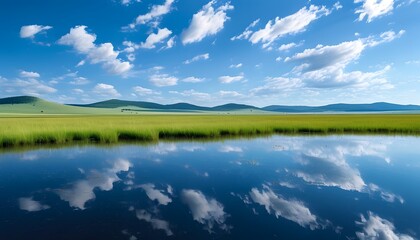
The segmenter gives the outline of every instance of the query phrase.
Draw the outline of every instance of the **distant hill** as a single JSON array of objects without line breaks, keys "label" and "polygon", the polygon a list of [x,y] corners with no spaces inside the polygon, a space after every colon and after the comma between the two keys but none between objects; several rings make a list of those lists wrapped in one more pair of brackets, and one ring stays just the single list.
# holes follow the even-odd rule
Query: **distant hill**
[{"label": "distant hill", "polygon": [[420,106],[416,105],[401,105],[383,102],[377,102],[379,103],[365,104],[342,104],[344,103],[326,105],[317,107],[299,106],[286,106],[276,105],[268,106],[261,109],[268,111],[283,112],[345,112],[378,112],[401,111],[420,111]]},{"label": "distant hill", "polygon": [[171,112],[175,113],[184,112],[235,112],[240,114],[245,113],[304,113],[345,112],[390,112],[413,111],[420,111],[420,106],[416,105],[402,105],[383,102],[368,104],[347,104],[341,103],[322,106],[295,106],[273,105],[261,108],[250,105],[231,103],[213,107],[207,107],[199,106],[187,103],[178,103],[165,105],[152,102],[138,101],[128,101],[115,99],[89,104],[70,104],[66,105],[47,101],[36,97],[28,96],[19,96],[0,99],[0,113],[7,113],[30,114],[38,113],[55,114],[137,114],[141,112],[157,113],[162,112]]},{"label": "distant hill", "polygon": [[10,114],[114,114],[119,112],[115,109],[107,109],[89,108],[70,106],[52,102],[46,101],[42,99],[36,97],[26,96],[20,96],[14,97],[4,98],[0,99],[0,115],[5,113]]},{"label": "distant hill", "polygon": [[0,104],[27,104],[36,102],[40,100],[39,98],[30,96],[15,96],[17,97],[12,97],[4,98],[0,99]]}]

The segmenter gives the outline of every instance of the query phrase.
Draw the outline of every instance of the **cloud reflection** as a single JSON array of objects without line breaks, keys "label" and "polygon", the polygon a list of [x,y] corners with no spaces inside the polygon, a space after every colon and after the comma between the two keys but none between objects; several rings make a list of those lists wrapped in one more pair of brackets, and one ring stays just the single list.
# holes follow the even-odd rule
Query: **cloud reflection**
[{"label": "cloud reflection", "polygon": [[359,239],[364,240],[414,240],[414,238],[408,235],[395,232],[395,227],[393,223],[387,220],[380,217],[372,212],[368,212],[368,217],[366,220],[365,216],[361,215],[361,222],[356,221],[356,225],[357,224],[363,227],[363,232],[356,232],[356,235]]},{"label": "cloud reflection", "polygon": [[165,232],[167,236],[172,236],[173,234],[173,233],[170,228],[168,222],[154,217],[148,212],[144,210],[137,210],[136,212],[136,216],[139,220],[143,220],[150,223],[154,229],[166,231]]},{"label": "cloud reflection", "polygon": [[369,184],[364,181],[359,170],[349,165],[347,161],[348,157],[372,156],[382,158],[385,162],[390,163],[390,159],[386,154],[387,148],[390,142],[377,143],[372,141],[360,140],[349,138],[335,138],[325,139],[313,138],[315,139],[284,140],[273,148],[276,151],[292,151],[297,153],[296,161],[300,166],[294,170],[291,169],[291,173],[308,183],[319,186],[336,187],[346,190],[368,193],[378,193],[382,199],[389,202],[393,202],[397,200],[403,203],[403,198],[390,192],[385,191],[375,184]]},{"label": "cloud reflection", "polygon": [[257,188],[252,188],[250,194],[251,198],[254,202],[264,206],[269,214],[274,214],[278,218],[279,216],[294,222],[298,224],[303,227],[308,227],[312,230],[314,230],[321,227],[320,223],[318,223],[317,216],[311,213],[308,207],[305,206],[304,203],[297,200],[288,200],[279,195],[276,195],[269,186],[264,185],[262,190],[258,190]]},{"label": "cloud reflection", "polygon": [[19,198],[18,200],[19,204],[19,208],[22,210],[28,211],[29,212],[33,212],[45,210],[50,208],[50,206],[42,204],[39,202],[32,199],[34,198],[30,197],[28,198]]},{"label": "cloud reflection", "polygon": [[206,229],[211,232],[215,224],[218,224],[219,228],[225,230],[229,230],[230,227],[225,224],[225,221],[228,215],[224,211],[223,205],[216,200],[211,198],[206,197],[201,191],[196,190],[184,189],[181,194],[182,199],[188,206],[190,210],[194,220],[202,224],[206,225]]},{"label": "cloud reflection", "polygon": [[[153,200],[157,200],[160,205],[167,205],[172,202],[172,199],[163,193],[163,190],[160,190],[156,189],[154,184],[150,183],[146,184],[143,184],[138,187],[142,188],[145,191],[150,200],[155,201]],[[169,192],[172,192],[172,187],[168,185],[168,187],[167,189],[169,194],[172,194]]]},{"label": "cloud reflection", "polygon": [[106,169],[103,171],[98,171],[94,170],[87,174],[87,180],[81,180],[77,181],[67,188],[61,189],[56,190],[56,192],[62,200],[69,202],[69,206],[79,209],[84,210],[86,202],[90,200],[95,199],[96,196],[94,192],[94,188],[98,188],[103,191],[109,191],[113,189],[113,184],[121,179],[116,175],[119,173],[128,171],[132,164],[128,160],[122,159],[117,159],[114,163],[112,168]]}]

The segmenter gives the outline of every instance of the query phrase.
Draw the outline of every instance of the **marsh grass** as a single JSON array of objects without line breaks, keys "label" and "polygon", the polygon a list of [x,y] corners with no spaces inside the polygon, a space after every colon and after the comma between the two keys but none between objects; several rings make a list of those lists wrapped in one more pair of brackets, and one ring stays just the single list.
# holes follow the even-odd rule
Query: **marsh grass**
[{"label": "marsh grass", "polygon": [[275,134],[393,134],[420,135],[420,115],[416,114],[410,115],[374,115],[369,115],[241,115],[155,115],[133,116],[33,116],[20,117],[14,116],[0,118],[0,148],[33,145],[46,145],[84,143],[105,143],[109,144],[120,142],[154,142],[167,139],[216,139],[234,137],[245,137]]}]

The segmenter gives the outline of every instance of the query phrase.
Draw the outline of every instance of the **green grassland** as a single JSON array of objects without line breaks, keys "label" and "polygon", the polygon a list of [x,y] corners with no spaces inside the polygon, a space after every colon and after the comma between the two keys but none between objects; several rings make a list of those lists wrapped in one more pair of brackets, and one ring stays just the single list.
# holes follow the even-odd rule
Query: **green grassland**
[{"label": "green grassland", "polygon": [[243,115],[170,114],[157,114],[151,115],[27,115],[6,115],[0,116],[0,148],[19,146],[46,144],[102,143],[113,143],[129,141],[150,142],[166,139],[217,139],[227,137],[242,137],[275,134],[397,134],[420,135],[420,114],[396,115],[392,114],[378,115],[380,114],[351,115],[347,114],[337,115]]}]

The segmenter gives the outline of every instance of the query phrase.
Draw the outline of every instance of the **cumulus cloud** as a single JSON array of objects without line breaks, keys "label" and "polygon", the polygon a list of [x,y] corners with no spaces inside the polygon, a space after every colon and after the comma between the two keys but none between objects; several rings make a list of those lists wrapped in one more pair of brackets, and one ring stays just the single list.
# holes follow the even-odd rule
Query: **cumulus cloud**
[{"label": "cumulus cloud", "polygon": [[366,16],[368,23],[374,20],[374,19],[389,13],[391,13],[394,7],[394,0],[354,0],[354,3],[363,3],[363,4],[360,8],[356,9],[355,13],[360,15],[359,16],[358,21],[363,21]]},{"label": "cumulus cloud", "polygon": [[168,222],[154,217],[148,212],[144,210],[137,210],[136,212],[136,216],[139,220],[143,220],[150,223],[154,229],[166,231],[165,232],[167,236],[172,236],[173,234],[173,232],[171,230]]},{"label": "cumulus cloud", "polygon": [[250,193],[251,198],[254,202],[259,204],[265,207],[266,211],[270,214],[273,214],[277,217],[275,218],[282,217],[298,224],[303,227],[308,227],[312,230],[314,230],[321,227],[316,215],[312,214],[310,210],[304,203],[297,200],[288,200],[279,195],[277,195],[272,191],[270,187],[264,185],[263,189],[259,190],[253,187]]},{"label": "cumulus cloud", "polygon": [[96,35],[87,32],[86,30],[87,26],[77,26],[70,29],[69,33],[63,36],[58,40],[58,44],[64,45],[71,46],[80,54],[86,55],[91,64],[101,63],[104,68],[110,73],[119,75],[127,72],[134,66],[129,63],[118,58],[119,51],[115,51],[113,45],[110,43],[104,43],[97,46],[94,42],[96,41]]},{"label": "cumulus cloud", "polygon": [[401,240],[415,240],[412,236],[396,232],[396,229],[393,223],[387,220],[380,217],[374,213],[368,211],[368,218],[366,219],[364,215],[361,215],[361,220],[356,222],[356,224],[361,226],[364,230],[361,232],[356,232],[357,237],[362,240],[378,239]]},{"label": "cumulus cloud", "polygon": [[235,76],[223,76],[219,77],[219,81],[222,83],[227,84],[240,81],[244,79],[244,76],[242,75],[239,75]]},{"label": "cumulus cloud", "polygon": [[181,80],[182,82],[193,83],[197,83],[202,82],[206,79],[202,78],[200,78],[194,77],[190,76],[192,77],[188,77]]},{"label": "cumulus cloud", "polygon": [[140,44],[140,48],[153,49],[156,47],[156,44],[161,43],[166,39],[172,34],[172,33],[173,32],[166,28],[162,29],[159,28],[157,33],[151,33],[147,38],[145,42]]},{"label": "cumulus cloud", "polygon": [[379,37],[372,36],[367,38],[359,39],[352,41],[343,42],[339,44],[326,46],[319,45],[314,48],[305,50],[285,59],[284,62],[295,62],[299,64],[292,71],[307,87],[320,88],[334,88],[347,86],[365,89],[369,87],[377,87],[383,89],[388,89],[393,87],[384,76],[386,72],[390,70],[391,66],[387,66],[375,72],[362,72],[360,71],[346,72],[345,69],[349,64],[359,59],[363,51],[368,48],[376,46],[383,43],[390,42],[402,36],[406,31],[402,30],[397,33],[390,31],[382,33]]},{"label": "cumulus cloud", "polygon": [[58,189],[55,191],[59,196],[63,200],[69,203],[70,206],[79,209],[83,210],[86,208],[85,205],[89,200],[95,199],[96,196],[94,192],[95,189],[98,188],[103,191],[109,191],[113,189],[113,183],[120,181],[120,179],[117,174],[121,172],[127,172],[132,165],[128,160],[123,159],[119,159],[114,162],[112,167],[101,171],[97,171],[93,170],[87,175],[87,179],[77,181],[70,185],[68,188]]},{"label": "cumulus cloud", "polygon": [[191,59],[189,59],[183,62],[185,64],[191,64],[191,63],[203,60],[208,60],[210,57],[209,53],[205,53],[205,54],[198,55],[194,57]]},{"label": "cumulus cloud", "polygon": [[20,77],[25,78],[39,78],[40,76],[40,74],[36,72],[21,71],[20,74],[19,72]]},{"label": "cumulus cloud", "polygon": [[208,231],[211,231],[216,223],[220,228],[224,230],[228,230],[229,228],[225,223],[227,215],[224,211],[224,206],[215,199],[206,197],[201,191],[188,189],[187,190],[183,189],[181,195],[182,200],[188,205],[194,220],[206,226]]},{"label": "cumulus cloud", "polygon": [[163,190],[160,190],[156,189],[154,184],[149,183],[147,184],[143,184],[138,187],[142,188],[145,191],[150,200],[154,201],[155,200],[161,205],[167,205],[172,202],[172,199],[168,196],[163,193]]},{"label": "cumulus cloud", "polygon": [[153,90],[151,89],[145,88],[140,86],[137,86],[133,87],[133,90],[135,94],[139,96],[155,95],[159,95],[162,93]]},{"label": "cumulus cloud", "polygon": [[53,28],[51,26],[33,25],[28,25],[26,26],[22,26],[20,30],[20,37],[23,38],[34,38],[36,34],[46,31]]},{"label": "cumulus cloud", "polygon": [[22,210],[30,212],[35,212],[45,210],[50,208],[50,206],[42,204],[39,202],[32,199],[34,198],[30,197],[28,198],[19,198],[18,200],[19,204],[19,208]]},{"label": "cumulus cloud", "polygon": [[305,31],[308,25],[312,22],[324,16],[329,15],[332,11],[332,9],[329,9],[324,6],[318,6],[312,5],[309,7],[304,7],[297,12],[291,15],[287,16],[283,18],[277,17],[273,20],[269,21],[264,28],[254,32],[249,30],[257,24],[253,23],[240,35],[232,38],[232,40],[241,39],[248,39],[252,44],[263,43],[263,48],[267,48],[271,46],[273,42],[285,36],[294,34],[299,33]]},{"label": "cumulus cloud", "polygon": [[153,5],[151,8],[150,12],[147,13],[143,15],[139,15],[136,19],[135,23],[128,26],[133,29],[136,25],[143,25],[154,21],[158,21],[160,17],[170,12],[172,8],[172,4],[174,3],[174,0],[167,0],[161,5]]},{"label": "cumulus cloud", "polygon": [[154,85],[158,87],[162,87],[173,86],[177,85],[178,79],[177,77],[171,76],[167,74],[154,74],[149,77],[149,81]]},{"label": "cumulus cloud", "polygon": [[192,43],[199,42],[208,36],[215,35],[224,28],[224,24],[229,18],[227,15],[227,11],[234,8],[229,2],[215,9],[214,6],[216,4],[216,0],[211,0],[208,4],[204,5],[200,11],[193,15],[191,22],[188,28],[183,31],[182,36],[182,42],[184,45]]},{"label": "cumulus cloud", "polygon": [[114,86],[108,84],[100,83],[93,88],[93,92],[101,96],[106,97],[118,97],[122,95],[118,93],[118,92],[114,87]]}]

